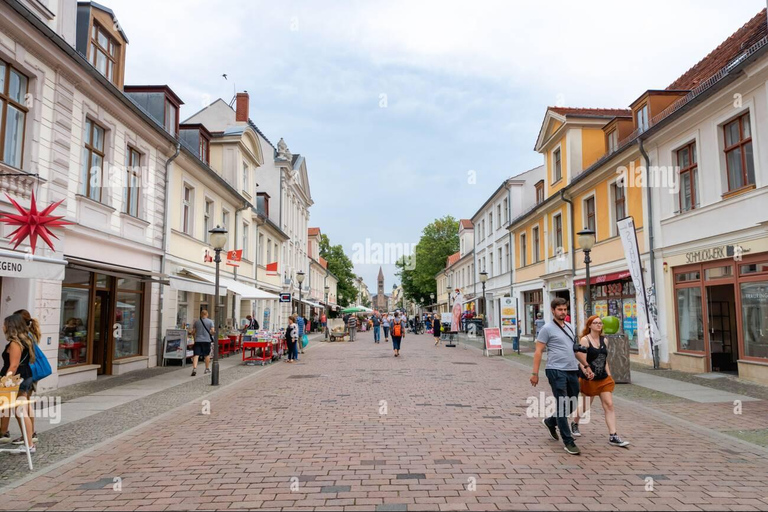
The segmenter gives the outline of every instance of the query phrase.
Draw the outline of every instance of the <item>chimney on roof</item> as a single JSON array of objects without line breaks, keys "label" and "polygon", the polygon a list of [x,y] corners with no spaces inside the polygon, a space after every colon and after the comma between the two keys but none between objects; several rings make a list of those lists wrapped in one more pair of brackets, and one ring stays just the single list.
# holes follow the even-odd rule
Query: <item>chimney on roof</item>
[{"label": "chimney on roof", "polygon": [[236,122],[247,122],[249,117],[249,96],[246,90],[245,92],[239,93],[236,94]]}]

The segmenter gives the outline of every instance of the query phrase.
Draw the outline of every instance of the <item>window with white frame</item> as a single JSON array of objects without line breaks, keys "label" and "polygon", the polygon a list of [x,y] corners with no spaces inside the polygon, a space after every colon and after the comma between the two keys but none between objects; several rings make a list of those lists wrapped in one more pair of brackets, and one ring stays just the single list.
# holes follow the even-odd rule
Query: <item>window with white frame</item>
[{"label": "window with white frame", "polygon": [[557,147],[554,151],[552,155],[553,174],[552,179],[553,183],[557,182],[562,179],[562,170],[561,153],[561,149]]},{"label": "window with white frame", "polygon": [[182,214],[182,232],[191,236],[193,235],[193,224],[194,202],[194,189],[188,185],[184,185],[183,189]]},{"label": "window with white frame", "polygon": [[138,217],[139,211],[139,197],[141,169],[141,155],[133,146],[128,146],[126,152],[126,183],[124,189],[124,212],[134,217]]},{"label": "window with white frame", "polygon": [[86,118],[85,137],[82,153],[82,175],[84,182],[84,195],[93,200],[101,202],[102,196],[103,167],[105,156],[105,139],[106,133],[105,129],[88,118]]},{"label": "window with white frame", "polygon": [[724,134],[724,149],[726,164],[728,191],[734,191],[755,184],[755,172],[749,111],[723,126]]},{"label": "window with white frame", "polygon": [[500,246],[497,250],[498,262],[498,268],[499,274],[505,273],[504,272],[503,262],[502,255],[502,249]]},{"label": "window with white frame", "polygon": [[511,271],[510,251],[510,246],[508,242],[506,245],[505,243],[505,264],[507,269]]},{"label": "window with white frame", "polygon": [[536,263],[540,261],[540,233],[539,226],[532,227],[532,262]]},{"label": "window with white frame", "polygon": [[[611,185],[613,200],[613,217],[616,222],[626,217],[627,216],[626,209],[626,204],[625,189],[623,180],[618,180]],[[613,232],[616,233],[617,229]]]},{"label": "window with white frame", "polygon": [[584,220],[584,226],[591,230],[596,232],[596,223],[595,200],[595,196],[590,196],[584,200]]},{"label": "window with white frame", "polygon": [[636,116],[637,129],[641,133],[645,131],[649,128],[649,108],[647,103],[638,109]]},{"label": "window with white frame", "polygon": [[209,244],[210,240],[210,235],[209,231],[213,228],[213,216],[214,202],[209,199],[205,199],[204,216],[204,241]]},{"label": "window with white frame", "polygon": [[[272,244],[271,239],[267,238],[266,249],[266,264],[272,263]],[[263,235],[259,235],[259,239],[260,247],[262,246],[263,242]]]},{"label": "window with white frame", "polygon": [[249,236],[250,224],[246,223],[243,223],[243,236],[242,259],[248,259],[249,251]]},{"label": "window with white frame", "polygon": [[520,266],[523,267],[527,265],[527,238],[526,233],[520,233]]},{"label": "window with white frame", "polygon": [[[226,210],[222,209],[222,226],[220,226],[229,232],[230,231],[229,226],[230,216],[230,212]],[[230,241],[230,237],[227,237],[227,242],[225,248],[224,246],[224,250],[228,250]]]},{"label": "window with white frame", "polygon": [[618,147],[618,129],[613,129],[608,133],[607,137],[608,153],[612,153],[616,151]]},{"label": "window with white frame", "polygon": [[[497,217],[498,227],[502,227],[504,223],[504,219],[502,218],[502,214],[501,210],[502,208],[501,204],[497,204]],[[506,199],[504,201],[506,204]]]},{"label": "window with white frame", "polygon": [[492,249],[490,249],[490,251],[488,259],[490,264],[489,267],[489,277],[493,277],[494,275],[494,255],[492,251]]},{"label": "window with white frame", "polygon": [[505,221],[509,221],[510,220],[509,213],[509,208],[508,199],[505,198],[503,201],[504,209],[504,217]]},{"label": "window with white frame", "polygon": [[249,186],[249,167],[247,162],[243,161],[243,185],[242,190],[248,192]]},{"label": "window with white frame", "polygon": [[696,191],[697,185],[697,165],[696,142],[694,141],[676,151],[677,163],[679,170],[679,176],[680,184],[678,196],[679,202],[679,212],[685,212],[697,207],[697,195]]},{"label": "window with white frame", "polygon": [[558,249],[565,251],[564,250],[563,242],[562,223],[562,214],[556,214],[553,218],[553,225],[554,245],[556,253],[559,253]]},{"label": "window with white frame", "polygon": [[0,161],[17,168],[22,168],[23,146],[27,114],[29,110],[27,106],[28,78],[10,65],[0,59],[0,131],[3,135],[0,139]]},{"label": "window with white frame", "polygon": [[489,213],[488,218],[489,226],[488,231],[489,235],[492,235],[493,233],[493,211],[492,209]]}]

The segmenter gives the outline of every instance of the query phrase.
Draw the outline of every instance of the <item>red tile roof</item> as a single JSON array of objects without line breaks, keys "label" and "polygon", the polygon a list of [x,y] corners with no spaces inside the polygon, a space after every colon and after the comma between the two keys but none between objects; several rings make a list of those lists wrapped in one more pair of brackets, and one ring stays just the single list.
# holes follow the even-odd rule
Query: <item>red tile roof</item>
[{"label": "red tile roof", "polygon": [[473,229],[473,225],[471,220],[467,219],[461,219],[460,222],[461,227],[463,227],[465,229]]},{"label": "red tile roof", "polygon": [[314,227],[315,228],[312,227],[308,228],[308,235],[311,236],[315,236],[320,234],[320,228]]},{"label": "red tile roof", "polygon": [[446,267],[449,267],[455,263],[460,259],[460,252],[456,252],[447,258]]},{"label": "red tile roof", "polygon": [[768,34],[768,27],[766,23],[766,9],[765,8],[722,43],[714,50],[666,88],[669,90],[690,90],[714,75],[745,50]]},{"label": "red tile roof", "polygon": [[548,107],[548,110],[550,110],[561,115],[567,115],[593,117],[605,117],[609,118],[618,117],[631,117],[632,114],[630,109],[583,108],[563,107]]}]

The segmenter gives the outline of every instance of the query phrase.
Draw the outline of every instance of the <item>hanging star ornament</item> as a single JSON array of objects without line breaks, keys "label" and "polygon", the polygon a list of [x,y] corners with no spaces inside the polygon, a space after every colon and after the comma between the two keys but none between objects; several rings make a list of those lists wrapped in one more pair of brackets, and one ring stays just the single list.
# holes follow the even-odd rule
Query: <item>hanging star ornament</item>
[{"label": "hanging star ornament", "polygon": [[20,214],[0,214],[0,222],[19,227],[6,238],[12,238],[11,243],[15,243],[12,249],[16,249],[28,236],[32,255],[36,250],[37,236],[41,237],[51,249],[55,251],[51,237],[58,239],[49,229],[74,223],[60,220],[64,216],[53,216],[49,214],[63,202],[63,200],[51,204],[38,213],[34,192],[32,192],[30,205],[29,209],[25,209],[6,193],[6,196]]}]

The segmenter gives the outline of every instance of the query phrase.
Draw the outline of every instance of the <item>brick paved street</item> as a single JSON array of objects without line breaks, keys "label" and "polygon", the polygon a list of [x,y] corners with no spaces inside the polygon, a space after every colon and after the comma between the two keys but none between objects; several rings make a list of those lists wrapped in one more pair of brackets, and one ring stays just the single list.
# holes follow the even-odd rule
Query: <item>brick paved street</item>
[{"label": "brick paved street", "polygon": [[[428,336],[411,336],[404,341],[402,357],[395,359],[388,344],[373,345],[371,333],[361,333],[356,343],[323,344],[307,352],[298,365],[279,363],[212,396],[210,416],[202,413],[202,403],[193,402],[58,466],[51,466],[18,487],[5,492],[0,502],[1,509],[90,510],[274,509],[313,510],[768,510],[768,451],[701,427],[693,428],[646,405],[631,409],[627,400],[616,401],[620,433],[632,441],[631,449],[609,447],[600,406],[596,406],[591,424],[582,426],[581,457],[568,456],[560,444],[548,439],[537,419],[526,417],[526,398],[548,390],[543,383],[533,392],[524,366],[499,358],[484,358],[477,349],[433,347]],[[119,477],[120,491],[112,489]],[[712,407],[712,413],[727,414]]]}]

